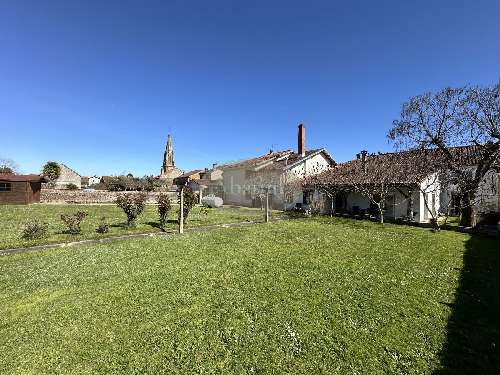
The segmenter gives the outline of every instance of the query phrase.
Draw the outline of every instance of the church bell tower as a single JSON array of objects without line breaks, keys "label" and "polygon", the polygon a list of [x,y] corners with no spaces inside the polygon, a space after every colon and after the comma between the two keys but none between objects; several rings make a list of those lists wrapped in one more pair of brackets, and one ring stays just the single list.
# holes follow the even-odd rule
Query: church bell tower
[{"label": "church bell tower", "polygon": [[163,163],[161,168],[160,177],[164,179],[174,178],[180,175],[182,172],[175,167],[174,156],[173,145],[172,138],[170,134],[168,134],[166,146],[163,159]]}]

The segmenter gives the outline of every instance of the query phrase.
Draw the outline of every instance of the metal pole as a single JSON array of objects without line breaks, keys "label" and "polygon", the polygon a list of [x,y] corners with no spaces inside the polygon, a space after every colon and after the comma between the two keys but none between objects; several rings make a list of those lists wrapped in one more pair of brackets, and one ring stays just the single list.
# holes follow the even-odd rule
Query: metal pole
[{"label": "metal pole", "polygon": [[268,223],[269,221],[269,190],[267,187],[266,191],[266,195],[265,210],[265,222]]},{"label": "metal pole", "polygon": [[184,186],[182,186],[180,192],[180,205],[179,210],[180,208],[179,219],[179,234],[183,234],[184,232],[184,222],[183,224],[184,218],[183,208],[184,204]]}]

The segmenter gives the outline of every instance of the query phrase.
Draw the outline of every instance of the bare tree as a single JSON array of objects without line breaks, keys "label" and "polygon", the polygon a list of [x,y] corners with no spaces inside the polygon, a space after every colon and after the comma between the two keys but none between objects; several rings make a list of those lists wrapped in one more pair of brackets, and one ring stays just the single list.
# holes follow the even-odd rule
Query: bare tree
[{"label": "bare tree", "polygon": [[11,159],[0,159],[0,173],[9,174],[13,174],[17,173],[18,169],[18,167],[16,163]]},{"label": "bare tree", "polygon": [[318,173],[316,172],[310,174],[301,180],[301,186],[303,190],[308,189],[314,189],[328,198],[330,202],[330,208],[329,213],[331,217],[335,214],[335,201],[338,194],[347,192],[353,189],[347,184],[348,180],[341,178],[344,176],[340,173],[334,174],[332,169]]},{"label": "bare tree", "polygon": [[247,176],[243,189],[254,201],[258,200],[262,210],[265,210],[265,221],[269,222],[270,209],[269,204],[270,196],[276,195],[280,192],[281,186],[280,176],[272,171],[267,170],[265,171],[259,171],[253,172]]},{"label": "bare tree", "polygon": [[[475,226],[475,200],[478,193],[478,189],[488,171],[498,162],[500,153],[500,84],[490,87],[468,87],[455,89],[447,88],[435,94],[428,93],[411,98],[407,103],[403,104],[400,119],[394,121],[393,126],[388,135],[397,147],[405,149],[438,149],[442,154],[445,161],[444,165],[451,174],[461,197],[461,226]],[[461,154],[456,146],[472,145],[476,147],[474,166],[465,165]]]}]

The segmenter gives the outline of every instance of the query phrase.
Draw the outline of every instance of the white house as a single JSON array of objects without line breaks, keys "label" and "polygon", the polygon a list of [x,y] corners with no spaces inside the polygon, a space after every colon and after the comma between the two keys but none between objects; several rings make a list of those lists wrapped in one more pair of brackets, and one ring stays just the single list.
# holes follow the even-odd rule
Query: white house
[{"label": "white house", "polygon": [[[346,213],[356,215],[378,215],[375,201],[383,201],[385,219],[405,219],[424,223],[441,213],[458,214],[460,207],[456,186],[445,182],[439,173],[426,173],[426,165],[431,162],[433,151],[429,150],[423,153],[411,152],[393,153],[369,155],[364,151],[354,160],[339,164],[318,176],[325,183],[338,188],[334,194],[321,193],[321,189],[316,189],[314,202],[322,212]],[[474,203],[477,213],[500,212],[500,168],[496,165],[487,174],[481,183]],[[462,168],[473,170],[480,157],[476,145],[451,148],[455,159]]]},{"label": "white house", "polygon": [[287,209],[296,205],[303,205],[304,201],[304,195],[300,186],[293,184],[308,175],[320,173],[332,167],[336,163],[324,148],[312,150],[305,150],[305,126],[301,123],[299,126],[297,151],[288,150],[282,151],[273,151],[261,156],[222,166],[223,176],[224,202],[228,204],[232,204],[250,207],[257,207],[262,205],[262,196],[259,196],[259,190],[269,189],[270,206],[275,209]]},{"label": "white house", "polygon": [[99,176],[94,175],[94,176],[89,177],[88,182],[88,186],[91,186],[96,185],[100,183],[101,177]]}]

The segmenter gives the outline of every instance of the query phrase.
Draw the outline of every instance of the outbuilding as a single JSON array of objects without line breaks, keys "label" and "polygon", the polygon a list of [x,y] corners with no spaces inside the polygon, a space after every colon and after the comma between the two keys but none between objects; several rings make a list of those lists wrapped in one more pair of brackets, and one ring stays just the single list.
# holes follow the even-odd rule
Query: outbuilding
[{"label": "outbuilding", "polygon": [[45,181],[43,176],[35,174],[26,175],[6,174],[0,174],[0,204],[28,204],[40,202],[40,197],[41,183]]}]

